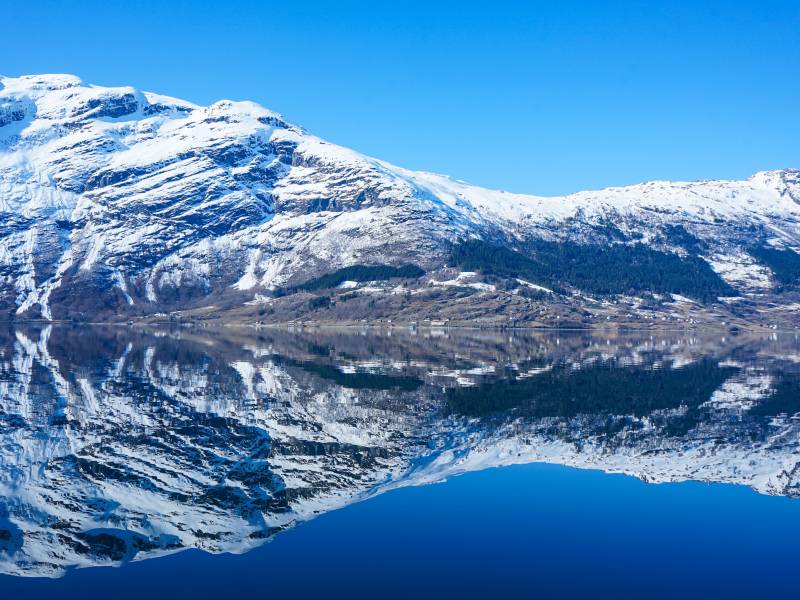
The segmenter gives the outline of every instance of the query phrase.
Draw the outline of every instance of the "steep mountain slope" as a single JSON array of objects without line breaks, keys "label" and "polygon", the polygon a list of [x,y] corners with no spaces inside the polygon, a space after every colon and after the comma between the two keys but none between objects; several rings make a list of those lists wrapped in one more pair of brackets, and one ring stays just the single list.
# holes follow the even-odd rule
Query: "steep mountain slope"
[{"label": "steep mountain slope", "polygon": [[[557,283],[562,303],[583,308],[580,291],[606,296],[675,293],[714,305],[716,298],[744,294],[790,306],[800,270],[800,171],[792,170],[759,173],[745,181],[661,182],[548,198],[489,191],[434,174],[409,171],[320,140],[272,112],[250,102],[221,101],[206,107],[129,88],[92,87],[69,75],[39,75],[0,80],[0,313],[19,318],[120,318],[214,305],[216,311],[267,303],[308,280],[350,265],[417,265],[429,274],[403,283],[402,292],[470,287],[482,299],[463,300],[488,314],[530,284],[549,289]],[[493,265],[478,265],[479,275],[451,260],[452,245],[474,238],[542,263],[533,282]],[[573,270],[555,278],[565,248],[590,270],[597,261],[591,280]],[[290,317],[307,303],[278,301],[276,314]],[[636,275],[623,286],[608,284],[628,269]],[[498,286],[479,274],[494,274],[513,284]],[[670,283],[700,278],[702,289]],[[530,311],[529,304],[514,303],[508,314]],[[396,285],[366,291],[385,297]],[[431,305],[430,299],[417,293],[414,302]],[[602,250],[615,247],[615,255],[603,259]],[[324,301],[310,307],[325,310],[332,304]]]}]

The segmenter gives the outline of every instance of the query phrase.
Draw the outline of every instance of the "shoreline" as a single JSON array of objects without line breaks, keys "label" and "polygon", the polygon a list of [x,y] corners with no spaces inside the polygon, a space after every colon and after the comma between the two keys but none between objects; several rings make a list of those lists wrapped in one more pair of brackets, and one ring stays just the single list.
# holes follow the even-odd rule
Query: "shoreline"
[{"label": "shoreline", "polygon": [[13,320],[0,320],[0,323],[8,325],[59,325],[121,327],[139,328],[151,326],[209,329],[221,329],[225,328],[263,330],[346,330],[369,329],[375,330],[432,331],[452,330],[465,331],[591,332],[595,333],[656,332],[707,332],[726,333],[734,335],[746,332],[755,333],[798,333],[800,327],[791,328],[778,328],[755,324],[716,325],[710,323],[696,324],[691,327],[637,327],[626,324],[610,322],[601,327],[554,327],[543,325],[478,325],[454,322],[442,323],[387,322],[383,321],[355,322],[303,322],[285,321],[270,323],[257,323],[237,321],[184,319],[168,320],[104,321],[87,321],[28,319]]}]

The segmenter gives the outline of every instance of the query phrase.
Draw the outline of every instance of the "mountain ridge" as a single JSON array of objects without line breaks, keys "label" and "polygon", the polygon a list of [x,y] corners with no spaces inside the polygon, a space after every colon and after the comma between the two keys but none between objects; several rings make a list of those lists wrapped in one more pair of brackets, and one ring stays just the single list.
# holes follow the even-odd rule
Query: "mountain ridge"
[{"label": "mountain ridge", "polygon": [[[592,253],[613,250],[615,257],[603,277],[610,280],[644,259],[653,272],[653,281],[664,279],[663,269],[684,269],[686,256],[699,259],[745,301],[703,300],[703,322],[763,323],[764,303],[778,307],[776,321],[793,325],[792,311],[781,308],[798,303],[796,270],[800,260],[800,170],[761,171],[745,180],[658,181],[550,197],[487,190],[439,174],[404,169],[317,138],[275,112],[248,101],[221,100],[206,107],[133,88],[88,86],[72,75],[35,75],[0,79],[0,235],[0,314],[17,319],[75,320],[145,318],[177,312],[199,318],[222,315],[242,321],[309,319],[344,321],[335,309],[339,293],[280,297],[275,293],[348,266],[414,264],[427,273],[423,277],[374,285],[360,281],[346,293],[365,297],[350,305],[359,319],[400,317],[414,313],[455,322],[428,291],[465,306],[472,319],[514,319],[533,325],[554,323],[558,315],[583,324],[646,320],[634,305],[655,301],[659,317],[670,315],[673,290],[640,276],[621,293],[604,293],[618,284],[585,289],[585,278],[527,282],[546,289],[556,281],[558,298],[518,298],[527,288],[508,273],[498,279],[491,264],[474,273],[450,263],[452,245],[475,239],[539,260],[544,242],[555,248],[580,249],[576,260],[592,262]],[[404,309],[393,296],[410,296],[417,310]],[[584,296],[599,294],[607,304],[597,309]],[[621,301],[627,303],[623,312],[609,307]],[[650,253],[643,259],[636,249],[639,245]]]}]

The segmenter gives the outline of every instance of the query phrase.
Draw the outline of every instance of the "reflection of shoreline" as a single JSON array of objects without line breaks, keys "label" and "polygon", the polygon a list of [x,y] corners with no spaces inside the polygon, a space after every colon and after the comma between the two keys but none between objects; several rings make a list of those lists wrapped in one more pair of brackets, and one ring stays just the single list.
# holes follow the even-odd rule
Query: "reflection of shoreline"
[{"label": "reflection of shoreline", "polygon": [[0,545],[6,544],[0,571],[57,576],[65,567],[110,564],[195,547],[214,552],[242,552],[312,516],[400,486],[428,484],[464,472],[517,463],[544,462],[630,474],[646,481],[721,481],[747,485],[767,494],[800,496],[797,471],[800,424],[789,416],[799,393],[800,353],[794,336],[701,338],[686,334],[603,336],[581,334],[487,332],[441,336],[272,331],[246,335],[238,331],[156,330],[51,326],[0,330],[0,511]]}]

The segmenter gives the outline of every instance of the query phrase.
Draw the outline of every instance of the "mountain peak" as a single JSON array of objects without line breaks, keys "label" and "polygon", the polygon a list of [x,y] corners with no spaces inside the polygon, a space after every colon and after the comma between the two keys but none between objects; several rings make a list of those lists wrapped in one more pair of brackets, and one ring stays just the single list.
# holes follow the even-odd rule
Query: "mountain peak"
[{"label": "mountain peak", "polygon": [[25,75],[17,77],[8,77],[0,76],[0,81],[6,91],[15,92],[31,91],[36,92],[43,92],[60,90],[83,85],[82,80],[76,76],[69,74],[38,74],[34,75]]},{"label": "mountain peak", "polygon": [[800,204],[800,169],[790,168],[776,170],[764,171],[758,172],[751,176],[748,180],[754,183],[776,191],[783,196],[788,196]]}]

